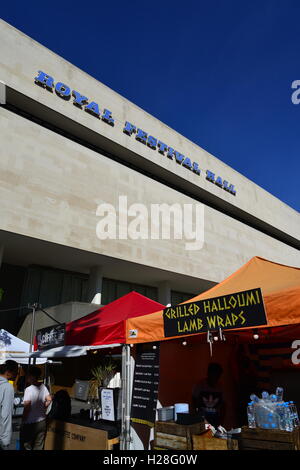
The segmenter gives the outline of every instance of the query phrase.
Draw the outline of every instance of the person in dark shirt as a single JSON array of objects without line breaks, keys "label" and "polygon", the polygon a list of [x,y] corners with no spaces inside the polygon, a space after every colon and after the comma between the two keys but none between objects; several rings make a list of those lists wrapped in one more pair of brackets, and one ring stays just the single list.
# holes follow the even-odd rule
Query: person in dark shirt
[{"label": "person in dark shirt", "polygon": [[217,363],[210,363],[208,367],[207,376],[206,378],[194,386],[192,394],[193,409],[198,413],[202,413],[206,421],[215,427],[223,424],[224,416],[224,404],[223,393],[220,381],[223,371],[221,365]]},{"label": "person in dark shirt", "polygon": [[49,418],[65,421],[67,421],[71,416],[71,399],[67,391],[62,389],[62,390],[57,391],[54,396],[51,409],[48,415]]}]

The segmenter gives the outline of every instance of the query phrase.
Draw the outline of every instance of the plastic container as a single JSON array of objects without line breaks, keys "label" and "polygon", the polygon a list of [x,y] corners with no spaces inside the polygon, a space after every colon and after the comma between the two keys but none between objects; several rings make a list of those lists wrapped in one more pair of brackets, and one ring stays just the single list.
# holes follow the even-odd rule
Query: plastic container
[{"label": "plastic container", "polygon": [[177,419],[177,413],[189,413],[189,404],[185,403],[178,403],[174,405],[176,406],[175,407],[174,412],[175,410],[174,418],[176,422]]},{"label": "plastic container", "polygon": [[278,403],[276,407],[276,411],[278,418],[278,425],[280,430],[285,430],[285,419],[284,408],[284,404],[282,403]]},{"label": "plastic container", "polygon": [[258,403],[259,402],[259,398],[254,394],[251,394],[250,397],[251,401],[255,403]]},{"label": "plastic container", "polygon": [[265,401],[269,401],[270,397],[268,392],[267,391],[263,391],[262,394],[262,399]]},{"label": "plastic container", "polygon": [[294,428],[293,423],[292,414],[288,403],[286,403],[283,405],[284,409],[285,428],[286,431],[292,432]]},{"label": "plastic container", "polygon": [[293,401],[291,401],[290,404],[290,409],[292,414],[293,422],[293,426],[295,427],[299,426],[299,420],[297,408]]},{"label": "plastic container", "polygon": [[248,405],[247,409],[248,425],[249,428],[256,428],[256,421],[255,417],[254,406],[253,402],[250,402]]},{"label": "plastic container", "polygon": [[165,422],[166,421],[170,421],[174,420],[174,406],[169,406],[171,407],[164,407],[157,410],[158,412],[158,420],[161,421]]},{"label": "plastic container", "polygon": [[283,400],[283,389],[282,387],[278,387],[277,386],[276,391],[277,402],[282,402]]}]

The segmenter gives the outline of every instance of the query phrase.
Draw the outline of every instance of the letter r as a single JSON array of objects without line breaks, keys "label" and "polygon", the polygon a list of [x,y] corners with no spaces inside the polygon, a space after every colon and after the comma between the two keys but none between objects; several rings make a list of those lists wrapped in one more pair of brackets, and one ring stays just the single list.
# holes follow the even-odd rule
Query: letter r
[{"label": "letter r", "polygon": [[38,71],[38,73],[37,77],[34,78],[36,84],[42,87],[47,89],[52,92],[53,91],[54,81],[53,77],[47,74],[42,71]]}]

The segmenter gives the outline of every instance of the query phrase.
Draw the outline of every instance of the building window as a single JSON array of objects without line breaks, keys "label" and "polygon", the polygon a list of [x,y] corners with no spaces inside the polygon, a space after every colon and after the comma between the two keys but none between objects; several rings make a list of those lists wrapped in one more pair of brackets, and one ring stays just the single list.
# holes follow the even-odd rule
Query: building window
[{"label": "building window", "polygon": [[43,308],[50,307],[72,301],[87,302],[88,275],[40,266],[29,266],[23,292],[23,305],[36,302],[40,303]]},{"label": "building window", "polygon": [[197,294],[179,292],[175,291],[171,291],[171,305],[176,305],[186,301],[194,297]]},{"label": "building window", "polygon": [[119,281],[105,278],[103,278],[102,289],[102,294],[101,301],[102,305],[105,305],[131,292],[131,291],[135,291],[153,300],[157,301],[158,296],[158,292],[157,288],[123,281]]}]

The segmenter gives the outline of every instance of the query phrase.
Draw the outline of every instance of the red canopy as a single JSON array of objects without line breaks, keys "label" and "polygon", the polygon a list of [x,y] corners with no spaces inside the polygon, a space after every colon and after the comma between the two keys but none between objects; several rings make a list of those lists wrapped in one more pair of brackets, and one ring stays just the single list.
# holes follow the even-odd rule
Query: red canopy
[{"label": "red canopy", "polygon": [[165,306],[142,295],[134,291],[93,312],[79,319],[66,324],[66,345],[80,345],[89,346],[106,344],[125,343],[125,330],[126,320],[133,317],[144,315],[163,309]]}]

